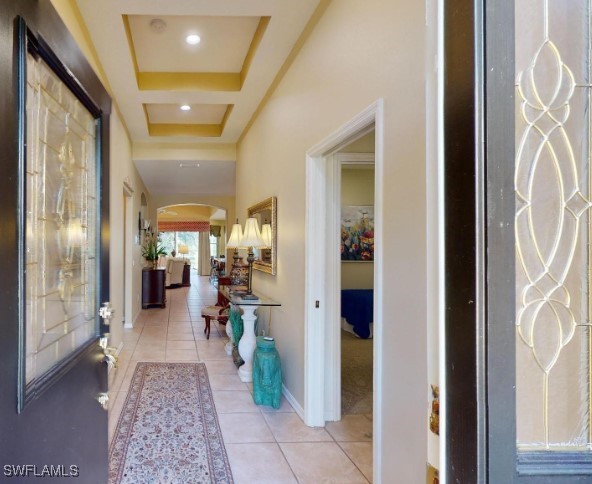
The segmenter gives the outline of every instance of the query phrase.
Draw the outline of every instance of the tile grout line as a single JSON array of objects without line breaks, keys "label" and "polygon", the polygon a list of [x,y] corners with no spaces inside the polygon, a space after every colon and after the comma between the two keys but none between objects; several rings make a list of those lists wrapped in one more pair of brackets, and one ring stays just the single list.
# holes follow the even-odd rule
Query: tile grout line
[{"label": "tile grout line", "polygon": [[[359,471],[360,473],[366,480],[369,484],[369,480],[368,478],[359,466],[355,463],[346,450],[342,447],[341,443],[337,442],[337,443],[339,447],[346,456]],[[362,442],[353,442],[356,443],[364,443]]]}]

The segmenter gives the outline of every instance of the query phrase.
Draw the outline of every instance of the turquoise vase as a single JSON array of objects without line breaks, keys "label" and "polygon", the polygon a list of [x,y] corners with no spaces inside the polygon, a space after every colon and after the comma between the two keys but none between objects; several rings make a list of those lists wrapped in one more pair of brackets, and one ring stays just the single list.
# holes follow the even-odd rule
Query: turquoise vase
[{"label": "turquoise vase", "polygon": [[239,308],[233,305],[232,305],[229,312],[229,318],[231,326],[234,345],[237,346],[243,333],[243,324]]},{"label": "turquoise vase", "polygon": [[254,354],[253,363],[253,396],[254,400],[257,405],[269,405],[276,409],[280,407],[281,400],[282,382],[281,364],[279,354],[276,348],[274,340],[267,340],[262,336],[257,336],[257,347]]}]

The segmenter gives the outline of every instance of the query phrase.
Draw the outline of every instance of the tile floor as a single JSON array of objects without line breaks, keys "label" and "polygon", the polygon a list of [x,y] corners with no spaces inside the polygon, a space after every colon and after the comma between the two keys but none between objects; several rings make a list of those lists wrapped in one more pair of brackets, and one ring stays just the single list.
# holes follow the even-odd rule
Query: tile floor
[{"label": "tile floor", "polygon": [[167,290],[167,307],[142,310],[133,330],[124,329],[124,347],[119,358],[118,367],[111,379],[110,393],[109,436],[113,435],[137,361],[202,361],[206,364],[220,424],[234,478],[237,484],[288,483],[372,483],[372,423],[370,415],[347,415],[339,422],[331,422],[324,428],[308,428],[284,397],[280,409],[254,405],[251,394],[252,385],[241,382],[231,358],[223,349],[227,339],[224,326],[219,327],[213,322],[209,341],[203,333],[204,324],[201,314],[201,306],[215,303],[217,290],[209,282],[209,278],[197,276],[192,269],[192,287]]}]

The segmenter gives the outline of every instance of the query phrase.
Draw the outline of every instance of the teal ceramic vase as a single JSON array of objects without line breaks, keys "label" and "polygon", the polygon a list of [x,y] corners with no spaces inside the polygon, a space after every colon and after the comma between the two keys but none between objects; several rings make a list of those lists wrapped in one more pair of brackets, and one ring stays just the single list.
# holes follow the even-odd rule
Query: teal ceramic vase
[{"label": "teal ceramic vase", "polygon": [[253,396],[254,400],[257,405],[269,405],[276,409],[280,408],[282,385],[282,381],[281,364],[279,354],[275,346],[275,340],[267,340],[262,336],[257,336],[257,347],[254,354],[253,363]]}]

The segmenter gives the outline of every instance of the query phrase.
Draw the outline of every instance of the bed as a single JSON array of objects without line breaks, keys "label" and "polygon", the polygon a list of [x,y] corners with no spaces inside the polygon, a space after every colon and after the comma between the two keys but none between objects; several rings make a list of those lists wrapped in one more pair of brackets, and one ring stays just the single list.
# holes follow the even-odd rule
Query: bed
[{"label": "bed", "polygon": [[373,289],[345,289],[341,291],[341,315],[353,328],[354,333],[361,338],[365,339],[371,337],[370,325],[373,321]]}]

